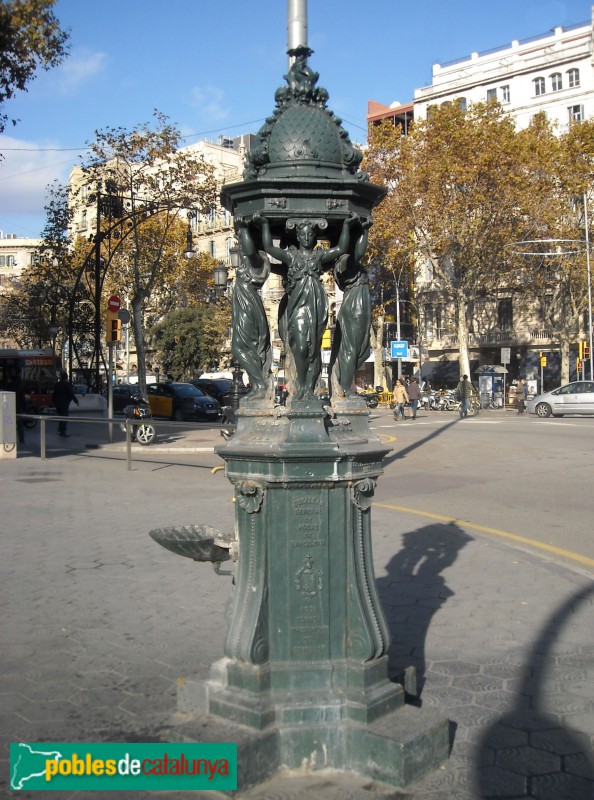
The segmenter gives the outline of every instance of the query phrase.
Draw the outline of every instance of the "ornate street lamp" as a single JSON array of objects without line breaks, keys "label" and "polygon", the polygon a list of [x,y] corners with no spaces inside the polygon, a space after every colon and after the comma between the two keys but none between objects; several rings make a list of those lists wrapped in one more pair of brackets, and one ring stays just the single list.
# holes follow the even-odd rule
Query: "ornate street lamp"
[{"label": "ornate street lamp", "polygon": [[214,282],[216,290],[222,294],[227,290],[229,269],[220,261],[214,269]]},{"label": "ornate street lamp", "polygon": [[193,210],[189,210],[187,214],[188,223],[187,227],[186,236],[186,245],[184,251],[184,256],[187,260],[191,258],[195,255],[194,251],[191,223],[191,220],[197,218],[197,211]]}]

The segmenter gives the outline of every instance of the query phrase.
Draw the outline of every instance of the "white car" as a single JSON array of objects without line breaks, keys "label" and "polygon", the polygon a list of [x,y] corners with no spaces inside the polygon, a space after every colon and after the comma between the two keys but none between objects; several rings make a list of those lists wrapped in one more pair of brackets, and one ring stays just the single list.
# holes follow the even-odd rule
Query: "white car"
[{"label": "white car", "polygon": [[527,401],[526,406],[528,412],[544,418],[551,416],[559,417],[569,414],[594,414],[594,381],[576,381],[539,395]]},{"label": "white car", "polygon": [[87,412],[102,413],[106,411],[107,407],[107,402],[106,398],[99,394],[89,392],[86,386],[80,385],[74,385],[74,391],[78,402],[78,406],[72,401],[70,405],[70,412]]}]

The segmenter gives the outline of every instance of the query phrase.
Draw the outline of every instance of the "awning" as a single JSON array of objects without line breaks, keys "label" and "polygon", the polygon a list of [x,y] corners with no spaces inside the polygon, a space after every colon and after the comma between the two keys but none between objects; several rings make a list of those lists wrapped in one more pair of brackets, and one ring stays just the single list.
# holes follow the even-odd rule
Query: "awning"
[{"label": "awning", "polygon": [[474,373],[478,375],[491,374],[508,374],[508,370],[502,365],[481,365]]},{"label": "awning", "polygon": [[[443,359],[438,361],[427,361],[422,364],[420,375],[422,381],[429,381],[434,388],[454,386],[460,381],[460,372],[458,360],[447,360]],[[472,360],[470,363],[470,374],[473,374],[473,369],[478,367],[478,361]]]}]

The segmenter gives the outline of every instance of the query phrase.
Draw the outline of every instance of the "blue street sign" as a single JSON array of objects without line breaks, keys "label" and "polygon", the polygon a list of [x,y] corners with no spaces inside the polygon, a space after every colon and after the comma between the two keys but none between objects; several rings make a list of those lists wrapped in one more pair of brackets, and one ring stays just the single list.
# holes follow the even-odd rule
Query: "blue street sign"
[{"label": "blue street sign", "polygon": [[391,359],[408,358],[408,341],[391,341]]}]

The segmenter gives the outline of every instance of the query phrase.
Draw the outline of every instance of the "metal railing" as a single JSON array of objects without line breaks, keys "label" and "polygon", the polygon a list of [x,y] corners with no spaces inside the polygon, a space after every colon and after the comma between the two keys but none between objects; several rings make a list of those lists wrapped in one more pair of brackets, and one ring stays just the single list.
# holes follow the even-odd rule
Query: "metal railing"
[{"label": "metal railing", "polygon": [[[28,419],[38,421],[40,426],[39,442],[40,448],[40,460],[47,460],[47,423],[58,423],[62,421],[70,424],[80,422],[109,426],[106,444],[113,444],[113,425],[125,426],[125,446],[127,470],[131,471],[132,457],[132,430],[139,425],[138,420],[121,417],[117,418],[69,416],[32,414],[17,414],[17,419],[23,420]],[[192,430],[225,430],[234,427],[227,422],[198,422],[190,421],[178,422],[161,419],[150,418],[150,422],[158,429],[167,428],[188,429],[188,425],[192,425]],[[153,445],[138,446],[142,448],[139,452],[147,453]],[[28,429],[30,433],[34,429]]]}]

